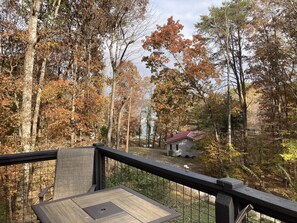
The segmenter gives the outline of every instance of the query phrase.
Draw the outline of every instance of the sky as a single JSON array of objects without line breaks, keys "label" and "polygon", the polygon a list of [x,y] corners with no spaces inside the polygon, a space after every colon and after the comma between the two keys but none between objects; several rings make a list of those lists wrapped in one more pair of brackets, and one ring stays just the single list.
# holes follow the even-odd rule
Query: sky
[{"label": "sky", "polygon": [[[199,21],[201,15],[207,15],[209,10],[208,9],[212,6],[219,6],[222,4],[222,0],[150,0],[150,7],[152,10],[154,16],[153,19],[152,29],[154,30],[156,27],[156,25],[163,25],[167,23],[167,19],[171,16],[173,16],[174,20],[179,20],[182,25],[184,26],[183,33],[186,38],[190,38],[195,31],[194,25]],[[150,72],[141,61],[141,54],[132,60],[137,67],[140,73],[146,76],[151,74]]]},{"label": "sky", "polygon": [[156,22],[158,25],[162,25],[166,23],[168,18],[173,15],[174,20],[179,20],[182,25],[184,25],[184,30],[183,34],[188,38],[192,35],[195,29],[194,24],[198,22],[201,15],[208,15],[208,9],[212,6],[220,6],[223,0],[150,0],[150,5],[152,9],[156,14],[157,18],[158,18]]}]

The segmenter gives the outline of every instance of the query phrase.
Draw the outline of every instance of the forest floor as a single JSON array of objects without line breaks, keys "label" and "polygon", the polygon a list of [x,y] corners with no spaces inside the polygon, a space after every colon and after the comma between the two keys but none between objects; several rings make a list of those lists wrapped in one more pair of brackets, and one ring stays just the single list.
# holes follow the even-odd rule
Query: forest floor
[{"label": "forest floor", "polygon": [[[243,181],[245,185],[256,189],[274,194],[278,196],[283,197],[290,200],[297,200],[297,195],[291,187],[284,181],[284,177],[276,170],[272,169],[270,167],[265,170],[263,170],[263,174],[261,175],[261,179],[258,179],[253,176],[253,174],[249,174],[248,172],[238,168],[238,175],[234,177]],[[210,171],[199,161],[198,157],[192,159],[192,158],[175,157],[167,156],[165,149],[155,148],[140,147],[136,146],[130,146],[129,149],[129,153],[151,160],[170,165],[183,169],[184,169],[184,165],[188,165],[190,171],[201,174],[208,175]],[[82,144],[75,145],[79,147],[79,146],[92,145],[92,142],[83,141]],[[137,141],[130,144],[138,145]],[[262,180],[260,185],[259,180]],[[212,177],[217,177],[209,175]]]},{"label": "forest floor", "polygon": [[129,149],[129,153],[146,158],[152,160],[166,164],[174,166],[180,168],[184,168],[184,165],[188,165],[190,171],[197,172],[201,173],[203,166],[199,164],[198,160],[195,158],[191,158],[175,157],[167,156],[166,151],[165,149],[154,148],[136,147],[130,147]]}]

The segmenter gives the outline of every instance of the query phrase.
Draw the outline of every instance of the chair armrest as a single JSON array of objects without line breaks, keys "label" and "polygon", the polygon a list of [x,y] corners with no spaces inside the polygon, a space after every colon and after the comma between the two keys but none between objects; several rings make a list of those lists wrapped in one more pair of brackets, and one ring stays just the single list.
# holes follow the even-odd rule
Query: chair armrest
[{"label": "chair armrest", "polygon": [[237,219],[233,222],[236,223],[241,223],[244,218],[245,218],[249,211],[253,210],[253,206],[250,204],[248,205],[239,213]]},{"label": "chair armrest", "polygon": [[49,186],[43,189],[38,195],[39,199],[39,203],[42,203],[44,201],[44,197],[45,195],[49,190],[49,189],[53,187],[53,185]]},{"label": "chair armrest", "polygon": [[96,188],[96,184],[93,184],[90,188],[88,192],[94,192]]}]

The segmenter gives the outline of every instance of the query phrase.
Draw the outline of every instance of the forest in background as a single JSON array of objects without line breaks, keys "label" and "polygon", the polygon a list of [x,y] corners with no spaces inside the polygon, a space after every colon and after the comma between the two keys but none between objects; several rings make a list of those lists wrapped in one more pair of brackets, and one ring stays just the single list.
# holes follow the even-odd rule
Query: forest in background
[{"label": "forest in background", "polygon": [[[208,15],[197,17],[195,34],[189,39],[182,35],[183,25],[172,17],[164,24],[154,27],[153,33],[148,33],[150,20],[147,0],[87,0],[83,1],[51,0],[16,1],[5,0],[1,2],[0,23],[0,138],[1,154],[33,151],[61,147],[77,146],[101,141],[110,146],[128,151],[129,141],[140,142],[140,135],[146,136],[145,145],[163,146],[166,139],[176,132],[191,129],[200,130],[206,133],[204,138],[196,142],[196,149],[200,151],[199,162],[203,163],[207,174],[218,177],[228,176],[243,179],[246,183],[263,190],[270,190],[271,186],[287,189],[276,191],[279,195],[296,200],[297,182],[297,80],[296,76],[297,36],[297,5],[295,0],[233,0],[224,2],[221,7],[210,7]],[[146,52],[143,61],[151,72],[151,77],[145,77],[129,59],[135,45],[142,40],[142,48],[136,50]]]}]

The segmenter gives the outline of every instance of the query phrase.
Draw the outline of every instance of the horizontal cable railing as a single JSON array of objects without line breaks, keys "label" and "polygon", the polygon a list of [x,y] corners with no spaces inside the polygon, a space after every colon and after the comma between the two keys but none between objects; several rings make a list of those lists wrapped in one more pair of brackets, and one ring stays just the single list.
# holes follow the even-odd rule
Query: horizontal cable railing
[{"label": "horizontal cable railing", "polygon": [[215,223],[215,196],[196,190],[186,186],[148,172],[111,159],[108,160],[110,168],[105,168],[110,170],[105,172],[105,187],[107,188],[119,185],[123,185],[132,189],[168,207],[172,208],[182,214],[178,219],[176,219],[169,222],[206,222]]},{"label": "horizontal cable railing", "polygon": [[[32,205],[38,203],[38,194],[42,188],[44,188],[49,185],[53,185],[55,168],[55,160],[37,162],[37,160],[33,162],[27,163],[21,163],[20,159],[16,164],[5,164],[5,166],[0,166],[0,222],[37,222],[37,219],[31,208]],[[48,195],[52,194],[51,190]],[[39,159],[39,156],[34,158]]]},{"label": "horizontal cable railing", "polygon": [[[232,222],[235,216],[248,204],[252,204],[255,210],[248,214],[247,222],[297,222],[297,203],[263,192],[244,186],[242,182],[237,180],[228,178],[218,179],[191,172],[168,165],[149,160],[116,150],[100,145],[96,145],[96,160],[95,164],[97,189],[101,189],[121,184],[129,187],[147,196],[175,209],[183,215],[173,222]],[[53,184],[55,167],[55,161],[57,154],[57,150],[51,150],[26,153],[4,155],[0,155],[0,222],[34,222],[37,218],[32,214],[31,205],[37,202],[38,194],[42,188]],[[227,204],[226,199],[233,202]],[[226,210],[231,212],[226,213]]]}]

